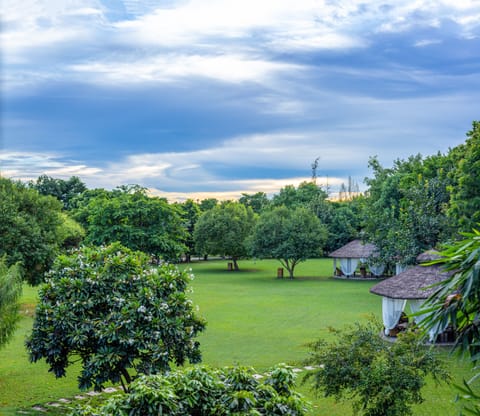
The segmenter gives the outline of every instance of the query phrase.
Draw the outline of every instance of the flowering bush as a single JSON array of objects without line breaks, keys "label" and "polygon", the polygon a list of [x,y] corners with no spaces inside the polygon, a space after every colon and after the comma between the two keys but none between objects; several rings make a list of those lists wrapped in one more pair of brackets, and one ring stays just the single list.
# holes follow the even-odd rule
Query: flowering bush
[{"label": "flowering bush", "polygon": [[174,265],[164,264],[158,267],[151,267],[147,256],[140,252],[134,252],[116,243],[106,247],[94,248],[83,248],[71,255],[58,257],[45,283],[41,288],[32,333],[26,342],[32,363],[44,358],[57,378],[64,376],[72,357],[79,358],[83,366],[79,379],[79,387],[85,389],[92,386],[99,391],[106,382],[129,384],[131,380],[128,368],[142,374],[153,374],[169,370],[171,361],[180,366],[188,359],[192,364],[201,361],[199,345],[193,338],[206,327],[204,321],[195,315],[192,303],[186,296],[187,285],[193,277],[190,273],[179,271]]}]

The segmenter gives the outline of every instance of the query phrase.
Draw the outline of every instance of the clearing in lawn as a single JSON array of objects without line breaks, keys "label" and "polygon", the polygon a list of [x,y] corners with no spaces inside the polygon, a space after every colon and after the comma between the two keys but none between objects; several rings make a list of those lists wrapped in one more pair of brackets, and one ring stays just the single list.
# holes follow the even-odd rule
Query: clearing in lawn
[{"label": "clearing in lawn", "polygon": [[[221,366],[238,364],[256,367],[257,371],[262,371],[279,362],[297,365],[305,358],[307,351],[305,344],[321,337],[329,337],[328,327],[342,327],[350,323],[369,319],[372,315],[380,318],[382,299],[369,293],[369,289],[376,281],[359,281],[337,280],[331,278],[332,263],[330,258],[306,261],[297,267],[295,280],[276,279],[279,263],[275,261],[239,261],[240,272],[228,271],[227,261],[194,262],[190,265],[182,264],[178,267],[191,267],[196,277],[193,283],[192,299],[199,308],[199,314],[207,319],[207,328],[199,338],[204,363],[213,366]],[[70,398],[79,393],[75,383],[79,367],[68,368],[66,378],[56,380],[44,363],[30,364],[23,344],[26,334],[31,330],[33,305],[36,301],[36,289],[25,286],[23,298],[24,319],[12,342],[0,352],[0,413],[4,414],[39,403],[44,403],[64,397]],[[415,415],[454,415],[457,407],[453,402],[455,394],[454,388],[446,385],[437,386],[430,380],[424,391],[425,403],[415,407]],[[298,388],[315,404],[311,415],[347,415],[352,413],[349,403],[335,404],[332,399],[314,398],[306,385]],[[443,351],[455,383],[460,385],[462,378],[469,378],[471,374],[469,363],[460,363]],[[55,410],[55,414],[61,414],[60,410]]]}]

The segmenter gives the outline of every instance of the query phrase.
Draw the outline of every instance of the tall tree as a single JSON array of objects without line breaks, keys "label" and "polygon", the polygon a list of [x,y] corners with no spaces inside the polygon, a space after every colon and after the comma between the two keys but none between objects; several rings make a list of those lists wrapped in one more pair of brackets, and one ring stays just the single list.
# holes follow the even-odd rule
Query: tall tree
[{"label": "tall tree", "polygon": [[177,205],[180,209],[184,227],[186,231],[184,242],[186,249],[185,254],[187,262],[190,262],[192,255],[196,253],[195,247],[195,243],[193,235],[195,225],[201,213],[201,210],[198,204],[191,199],[189,199],[184,202]]},{"label": "tall tree", "polygon": [[446,213],[450,197],[448,191],[450,182],[443,169],[449,166],[447,156],[437,155],[424,159],[418,154],[405,160],[396,160],[393,167],[388,169],[381,166],[376,158],[372,158],[369,164],[374,173],[374,178],[367,178],[366,182],[369,187],[368,192],[368,198],[365,205],[365,230],[368,237],[379,248],[379,255],[386,264],[395,259],[405,264],[412,264],[419,253],[434,246],[452,231]]},{"label": "tall tree", "polygon": [[104,191],[85,199],[86,205],[81,204],[74,212],[76,218],[85,221],[86,235],[85,242],[95,244],[107,244],[117,241],[121,242],[124,246],[150,254],[158,259],[177,260],[186,249],[183,242],[186,236],[186,231],[183,225],[182,214],[178,206],[170,205],[165,199],[147,196],[145,189],[136,186],[118,188],[110,192]]},{"label": "tall tree", "polygon": [[11,265],[20,262],[22,269],[22,276],[32,285],[37,284],[42,281],[44,272],[49,269],[63,241],[60,229],[63,222],[61,215],[62,203],[53,197],[40,195],[36,190],[30,189],[24,184],[0,177],[0,256],[6,255],[7,264]]},{"label": "tall tree", "polygon": [[467,134],[467,139],[465,144],[452,151],[452,155],[458,167],[453,173],[454,184],[451,188],[452,194],[452,201],[449,214],[457,220],[462,231],[470,231],[478,223],[480,223],[480,125],[480,121],[474,121],[472,129]]},{"label": "tall tree", "polygon": [[73,176],[66,181],[58,178],[53,178],[46,175],[42,175],[34,182],[30,182],[30,187],[36,189],[40,194],[52,196],[63,202],[64,208],[68,210],[72,208],[72,199],[73,199],[82,193],[87,189],[85,184],[77,177]]},{"label": "tall tree", "polygon": [[186,290],[191,277],[188,273],[166,263],[157,267],[150,267],[150,258],[143,253],[132,251],[116,243],[106,247],[83,249],[70,255],[58,257],[45,284],[40,288],[32,334],[27,339],[26,344],[32,363],[44,358],[56,377],[63,377],[74,356],[82,361],[82,370],[79,377],[79,387],[83,390],[92,386],[98,391],[107,382],[128,384],[132,380],[129,370],[134,369],[137,374],[153,374],[169,370],[172,363],[182,366],[186,360],[195,363],[201,360],[199,345],[195,338],[204,328],[205,322],[195,315],[193,305],[186,295]]},{"label": "tall tree", "polygon": [[238,262],[239,259],[248,255],[248,246],[247,239],[252,232],[255,221],[255,215],[252,209],[237,202],[225,202],[203,213],[198,220],[194,232],[194,238],[196,243],[197,251],[202,253],[226,256],[230,257],[233,262],[235,271],[239,269]]},{"label": "tall tree", "polygon": [[251,207],[256,214],[260,214],[264,209],[267,209],[270,204],[270,202],[265,192],[259,192],[252,194],[242,193],[242,197],[239,198],[239,202],[247,207]]},{"label": "tall tree", "polygon": [[286,207],[278,207],[268,211],[264,211],[260,216],[253,235],[252,250],[253,255],[262,258],[272,258],[276,259],[288,270],[290,279],[294,279],[294,271],[296,266],[307,259],[313,257],[317,257],[321,254],[323,246],[327,237],[327,229],[311,211],[305,208],[300,207],[295,209],[290,209]]},{"label": "tall tree", "polygon": [[314,183],[310,182],[303,182],[296,188],[292,185],[288,185],[282,188],[278,194],[274,195],[272,201],[272,205],[277,207],[280,206],[285,206],[289,208],[304,207],[308,207],[315,203],[316,199],[326,199],[327,195],[325,191]]}]

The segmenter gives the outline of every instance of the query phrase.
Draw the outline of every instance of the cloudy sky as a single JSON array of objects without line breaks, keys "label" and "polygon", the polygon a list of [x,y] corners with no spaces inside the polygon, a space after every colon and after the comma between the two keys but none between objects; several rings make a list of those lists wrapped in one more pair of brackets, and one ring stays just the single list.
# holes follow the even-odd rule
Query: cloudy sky
[{"label": "cloudy sky", "polygon": [[445,151],[463,141],[472,121],[480,118],[480,0],[190,0],[3,0],[1,43],[2,56],[0,174],[17,179],[31,179],[43,174],[61,178],[77,175],[90,187],[110,188],[123,184],[140,184],[171,198],[229,197],[260,191],[273,193],[286,184],[297,184],[311,176],[311,163],[319,156],[317,173],[322,184],[328,180],[333,189],[350,175],[361,184],[368,171],[368,157],[376,155],[387,167],[395,159],[419,153],[426,155]]}]

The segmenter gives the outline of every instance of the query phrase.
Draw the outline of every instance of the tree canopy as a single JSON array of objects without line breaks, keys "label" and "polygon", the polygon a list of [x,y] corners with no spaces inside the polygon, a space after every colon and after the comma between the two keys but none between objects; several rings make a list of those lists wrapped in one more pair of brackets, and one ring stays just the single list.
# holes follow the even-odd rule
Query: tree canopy
[{"label": "tree canopy", "polygon": [[185,271],[181,272],[174,265],[164,264],[158,267],[150,267],[149,258],[144,253],[132,251],[116,243],[106,247],[94,248],[84,248],[70,255],[59,256],[55,262],[46,282],[39,290],[39,302],[36,308],[33,330],[26,342],[31,361],[45,360],[56,377],[63,377],[74,356],[82,361],[82,369],[79,379],[79,387],[85,389],[92,386],[100,390],[107,381],[128,383],[132,380],[128,370],[133,368],[137,373],[152,374],[168,370],[172,362],[180,366],[187,360],[194,364],[201,360],[199,344],[194,338],[204,329],[205,323],[195,315],[192,303],[187,297],[186,290],[192,275]]},{"label": "tree canopy", "polygon": [[260,216],[254,232],[252,244],[252,251],[253,255],[261,258],[276,258],[288,270],[290,279],[294,279],[294,268],[301,262],[309,258],[319,256],[327,237],[327,229],[313,213],[307,209],[302,207],[292,209],[282,206],[263,212]]},{"label": "tree canopy", "polygon": [[40,175],[35,182],[30,182],[29,185],[32,188],[37,190],[42,195],[55,197],[63,203],[64,208],[68,210],[72,208],[72,200],[77,197],[87,189],[85,184],[77,177],[73,176],[66,181],[58,178],[53,178],[47,175]]},{"label": "tree canopy", "polygon": [[30,189],[24,184],[0,177],[0,256],[6,255],[7,266],[18,262],[21,266],[23,278],[34,286],[43,280],[44,272],[48,270],[54,259],[63,240],[61,229],[64,220],[61,215],[62,206],[61,202],[50,196],[40,195],[35,189]]},{"label": "tree canopy", "polygon": [[182,213],[179,207],[170,204],[162,198],[148,196],[145,189],[138,186],[119,187],[112,191],[99,190],[90,193],[76,201],[77,207],[74,211],[74,217],[84,224],[86,231],[85,243],[98,245],[107,244],[117,241],[129,248],[142,251],[159,259],[176,260],[187,250],[183,242],[187,236],[182,219]]},{"label": "tree canopy", "polygon": [[231,258],[234,264],[235,271],[239,269],[237,260],[249,254],[248,243],[247,239],[250,235],[253,229],[255,221],[255,215],[250,207],[246,207],[238,202],[225,202],[205,212],[199,218],[195,227],[194,234],[197,250],[200,253],[227,256]]}]

